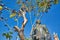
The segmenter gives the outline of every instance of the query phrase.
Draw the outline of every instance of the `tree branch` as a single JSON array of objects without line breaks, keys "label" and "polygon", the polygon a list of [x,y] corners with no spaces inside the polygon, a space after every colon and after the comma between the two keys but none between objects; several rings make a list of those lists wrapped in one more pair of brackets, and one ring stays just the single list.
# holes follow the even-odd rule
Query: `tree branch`
[{"label": "tree branch", "polygon": [[20,32],[20,30],[18,26],[16,26],[14,27],[17,32]]},{"label": "tree branch", "polygon": [[27,22],[27,19],[25,15],[26,14],[25,10],[22,14],[24,19],[24,22],[22,24],[22,28],[20,28],[24,30],[24,28]]},{"label": "tree branch", "polygon": [[24,21],[23,21],[21,29],[17,26],[14,27],[16,31],[17,31],[19,36],[21,40],[24,40],[24,28],[27,22],[27,19],[25,15],[26,13],[26,11],[22,11],[22,15],[24,19]]}]

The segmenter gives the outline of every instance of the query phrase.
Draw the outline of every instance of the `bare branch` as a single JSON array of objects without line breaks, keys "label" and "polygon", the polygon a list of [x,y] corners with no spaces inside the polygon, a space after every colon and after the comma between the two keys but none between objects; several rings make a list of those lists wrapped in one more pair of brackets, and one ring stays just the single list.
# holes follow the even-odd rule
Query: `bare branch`
[{"label": "bare branch", "polygon": [[25,11],[21,14],[23,14],[24,22],[22,24],[22,28],[23,30],[27,22],[27,19],[25,15],[27,13]]},{"label": "bare branch", "polygon": [[18,26],[16,26],[14,27],[17,32],[20,32],[20,30]]}]

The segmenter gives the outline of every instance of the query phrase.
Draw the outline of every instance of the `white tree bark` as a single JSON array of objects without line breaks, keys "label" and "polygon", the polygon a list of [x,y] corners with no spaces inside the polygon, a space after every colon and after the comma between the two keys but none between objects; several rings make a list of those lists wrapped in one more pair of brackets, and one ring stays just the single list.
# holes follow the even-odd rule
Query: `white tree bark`
[{"label": "white tree bark", "polygon": [[27,19],[25,15],[26,13],[26,11],[22,12],[22,15],[24,19],[24,22],[22,23],[22,27],[20,28],[17,26],[14,27],[15,29],[18,33],[20,40],[24,40],[25,39],[24,36],[24,29],[27,22]]}]

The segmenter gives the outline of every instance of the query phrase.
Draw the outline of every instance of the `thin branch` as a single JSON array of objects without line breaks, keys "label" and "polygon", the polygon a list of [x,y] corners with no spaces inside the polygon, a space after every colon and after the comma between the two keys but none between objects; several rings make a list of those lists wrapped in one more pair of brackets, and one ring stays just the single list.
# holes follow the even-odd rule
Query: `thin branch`
[{"label": "thin branch", "polygon": [[14,27],[17,32],[20,32],[20,30],[18,26],[16,26]]},{"label": "thin branch", "polygon": [[22,14],[24,19],[24,21],[22,25],[22,28],[23,30],[27,22],[27,19],[25,15],[26,14],[25,10]]}]

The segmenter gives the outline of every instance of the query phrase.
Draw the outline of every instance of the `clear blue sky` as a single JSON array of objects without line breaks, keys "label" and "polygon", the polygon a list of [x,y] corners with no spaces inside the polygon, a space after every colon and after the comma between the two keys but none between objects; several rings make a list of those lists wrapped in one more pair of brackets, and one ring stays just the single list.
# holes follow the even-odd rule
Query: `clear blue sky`
[{"label": "clear blue sky", "polygon": [[[60,0],[59,1],[59,3],[56,5],[52,5],[51,8],[48,13],[45,14],[41,19],[41,23],[46,25],[48,29],[52,36],[53,32],[56,32],[59,36],[60,37]],[[19,9],[19,5],[16,4],[16,0],[3,0],[3,4],[4,4],[8,7],[12,9],[18,10]],[[9,14],[10,12],[6,10],[3,10],[2,15],[3,17],[8,18],[8,19],[7,23],[11,26],[9,27],[14,27],[16,24],[16,22],[12,19],[9,18]],[[25,37],[29,37],[30,33],[32,27],[31,26],[29,14],[27,14],[26,17],[28,18],[28,22],[25,28],[24,35],[25,33]],[[0,40],[6,40],[6,38],[2,36],[3,31],[4,32],[8,32],[8,28],[4,26],[4,23],[0,21]],[[14,32],[12,40],[16,40],[17,32]],[[20,22],[19,26],[21,26],[23,19],[24,18],[19,18],[19,24]],[[34,21],[34,19],[36,18],[32,17],[32,21]],[[32,13],[32,15],[33,15],[33,14]],[[22,20],[22,21],[21,22],[21,20]]]}]

